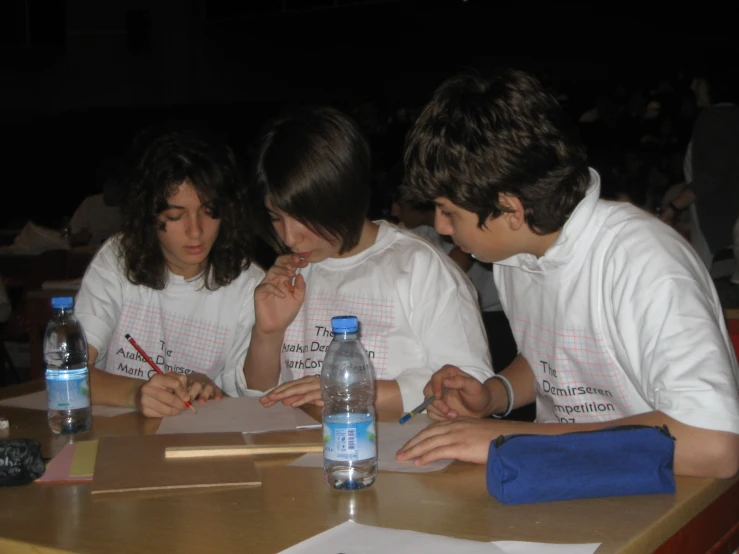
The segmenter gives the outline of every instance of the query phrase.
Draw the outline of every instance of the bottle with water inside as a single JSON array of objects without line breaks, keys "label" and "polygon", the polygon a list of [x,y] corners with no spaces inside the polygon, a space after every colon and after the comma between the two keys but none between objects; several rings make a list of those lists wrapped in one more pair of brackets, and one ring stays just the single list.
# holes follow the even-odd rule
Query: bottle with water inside
[{"label": "bottle with water inside", "polygon": [[88,353],[86,336],[81,325],[74,314],[73,307],[74,301],[71,296],[52,298],[51,303],[53,312],[46,328],[43,345],[48,406],[48,419],[51,430],[58,434],[71,434],[88,430],[91,425],[91,409],[89,379],[87,360]]},{"label": "bottle with water inside", "polygon": [[370,360],[358,337],[358,319],[354,316],[339,316],[332,318],[333,337],[324,359],[321,374],[321,395],[324,402],[323,412],[324,468],[327,481],[333,488],[351,490],[367,487],[375,482],[377,471],[377,452],[374,401],[374,374]]}]

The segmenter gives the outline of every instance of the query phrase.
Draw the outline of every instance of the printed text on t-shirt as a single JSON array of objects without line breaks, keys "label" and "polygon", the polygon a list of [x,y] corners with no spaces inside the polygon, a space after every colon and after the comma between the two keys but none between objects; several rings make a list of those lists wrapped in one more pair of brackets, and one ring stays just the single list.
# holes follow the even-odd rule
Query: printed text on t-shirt
[{"label": "printed text on t-shirt", "polygon": [[[323,338],[324,341],[314,340],[307,343],[293,343],[283,342],[282,349],[282,353],[297,353],[318,352],[325,353],[330,345],[330,341],[325,343],[326,338],[332,338],[333,334],[327,326],[315,325],[315,337],[319,339]],[[290,369],[311,369],[320,370],[322,367],[323,359],[315,359],[308,356],[303,359],[286,359],[285,364]],[[370,360],[375,359],[375,351],[365,349]]]},{"label": "printed text on t-shirt", "polygon": [[564,423],[573,423],[577,422],[576,415],[595,414],[602,414],[616,411],[615,406],[610,402],[606,402],[599,399],[577,403],[569,402],[565,404],[558,404],[554,399],[555,397],[566,398],[584,395],[590,395],[613,398],[612,392],[606,389],[584,385],[560,385],[553,381],[557,380],[557,371],[548,361],[540,360],[541,371],[546,377],[538,380],[541,391],[550,398],[558,421]]}]

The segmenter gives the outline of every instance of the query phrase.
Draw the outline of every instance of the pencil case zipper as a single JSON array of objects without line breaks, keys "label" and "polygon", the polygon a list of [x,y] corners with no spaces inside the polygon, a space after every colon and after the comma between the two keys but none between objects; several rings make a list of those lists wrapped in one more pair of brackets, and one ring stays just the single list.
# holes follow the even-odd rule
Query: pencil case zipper
[{"label": "pencil case zipper", "polygon": [[[604,431],[613,432],[645,428],[652,428],[656,429],[675,442],[675,437],[671,435],[666,424],[661,426],[651,426],[635,424],[628,425],[616,426],[608,429],[604,429],[581,431],[576,431],[566,434],[580,434],[599,433]],[[532,434],[525,434],[506,435],[500,435],[495,440],[495,447],[498,448],[507,442],[518,437],[533,436]]]}]

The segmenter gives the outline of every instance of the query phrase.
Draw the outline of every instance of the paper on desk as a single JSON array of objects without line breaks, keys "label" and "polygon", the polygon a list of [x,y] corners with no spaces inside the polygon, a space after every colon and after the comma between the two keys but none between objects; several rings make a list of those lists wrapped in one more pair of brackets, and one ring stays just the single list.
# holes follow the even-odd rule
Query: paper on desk
[{"label": "paper on desk", "polygon": [[70,477],[81,477],[92,476],[94,473],[98,444],[98,439],[76,442],[75,450],[69,473]]},{"label": "paper on desk", "polygon": [[62,449],[47,465],[44,474],[39,478],[35,482],[49,483],[72,482],[89,481],[93,478],[90,476],[70,478],[69,472],[74,456],[76,445],[71,443],[65,445]]},{"label": "paper on desk", "polygon": [[[0,401],[0,405],[4,406],[40,410],[46,411],[48,407],[47,400],[47,394],[45,390],[40,391],[25,395],[6,399]],[[93,416],[107,417],[111,417],[134,411],[130,408],[121,407],[99,406],[93,405],[92,412]]]},{"label": "paper on desk", "polygon": [[498,548],[508,554],[592,554],[597,551],[601,543],[563,544],[539,543],[534,542],[512,541],[496,541],[490,544],[495,544]]},{"label": "paper on desk", "polygon": [[[408,461],[402,462],[396,460],[396,453],[406,442],[432,422],[427,416],[415,416],[402,425],[396,422],[377,422],[378,455],[378,470],[398,472],[424,473],[442,470],[451,463],[451,460],[441,460],[417,467],[413,462]],[[323,467],[323,455],[316,453],[304,455],[290,463],[291,466],[314,467]]]},{"label": "paper on desk", "polygon": [[247,397],[234,398],[226,397],[219,401],[210,401],[202,405],[196,402],[195,407],[197,413],[187,410],[175,417],[164,418],[157,432],[159,434],[205,433],[212,432],[229,432],[256,433],[313,428],[320,428],[321,424],[300,409],[288,407],[279,403],[267,409],[259,401],[259,397]]},{"label": "paper on desk", "polygon": [[367,554],[381,552],[389,554],[401,553],[446,554],[452,552],[460,554],[593,554],[600,545],[599,543],[563,545],[559,544],[533,543],[514,541],[484,542],[461,539],[412,531],[383,528],[359,524],[351,520],[284,550],[279,554],[315,554],[338,553]]},{"label": "paper on desk", "polygon": [[35,482],[53,484],[89,482],[93,479],[98,440],[90,440],[66,444],[56,456],[48,463],[44,474]]}]

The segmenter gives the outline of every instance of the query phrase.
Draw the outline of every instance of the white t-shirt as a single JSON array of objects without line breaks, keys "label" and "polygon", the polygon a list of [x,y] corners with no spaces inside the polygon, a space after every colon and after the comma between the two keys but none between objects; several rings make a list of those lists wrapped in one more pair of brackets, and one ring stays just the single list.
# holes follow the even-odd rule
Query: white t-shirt
[{"label": "white t-shirt", "polygon": [[600,201],[600,177],[591,169],[591,185],[553,245],[541,259],[529,254],[518,255],[494,265],[495,280],[521,354],[527,359],[536,377],[537,421],[601,422],[657,410],[683,423],[695,427],[739,433],[739,370],[720,304],[710,276],[691,246],[674,230],[651,215],[627,203]]},{"label": "white t-shirt", "polygon": [[482,381],[493,375],[488,347],[473,285],[449,257],[412,233],[385,222],[379,222],[380,227],[375,244],[355,256],[340,259],[331,258],[301,270],[307,285],[306,298],[296,318],[286,331],[281,356],[281,382],[320,373],[325,352],[331,340],[331,317],[339,315],[356,315],[360,325],[360,339],[373,364],[376,379],[396,380],[399,385],[405,410],[413,409],[424,400],[423,389],[433,373],[447,363],[456,365]]},{"label": "white t-shirt", "polygon": [[72,234],[75,234],[86,228],[92,236],[89,242],[90,245],[99,245],[117,233],[121,231],[122,217],[121,212],[119,207],[112,207],[105,204],[102,193],[86,197],[75,211],[70,221],[70,229]]},{"label": "white t-shirt", "polygon": [[[492,267],[476,260],[475,259],[467,272],[467,274],[478,292],[479,304],[483,312],[496,311],[501,311],[502,307],[494,281]],[[426,225],[421,225],[410,230],[425,239],[448,254],[455,246],[453,242],[444,239],[433,227]]]},{"label": "white t-shirt", "polygon": [[406,229],[423,238],[430,243],[444,252],[449,253],[454,245],[452,242],[446,241],[442,235],[437,232],[433,226],[425,225],[420,225],[411,229],[409,229],[402,224],[399,224],[397,228]]},{"label": "white t-shirt", "polygon": [[126,279],[117,251],[118,239],[113,237],[99,250],[86,272],[76,300],[75,313],[82,324],[89,344],[97,349],[98,357],[95,366],[111,373],[143,379],[149,379],[155,372],[124,337],[128,332],[162,370],[183,373],[197,372],[207,374],[227,395],[234,396],[247,393],[243,367],[255,319],[253,303],[254,290],[264,277],[264,272],[253,264],[230,284],[213,291],[201,288],[202,279],[196,278],[187,280],[172,273],[164,290],[155,290],[145,286],[134,285]]}]

